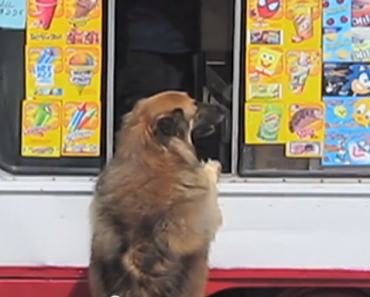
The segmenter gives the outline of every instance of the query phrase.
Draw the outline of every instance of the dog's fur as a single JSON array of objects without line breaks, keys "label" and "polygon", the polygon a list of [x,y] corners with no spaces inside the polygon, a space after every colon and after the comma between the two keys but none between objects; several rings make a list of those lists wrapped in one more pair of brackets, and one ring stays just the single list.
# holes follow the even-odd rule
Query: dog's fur
[{"label": "dog's fur", "polygon": [[191,141],[191,133],[198,114],[198,107],[194,100],[180,92],[165,92],[139,102],[131,113],[125,117],[124,126],[118,135],[118,144],[115,156],[106,167],[99,178],[91,209],[93,233],[89,274],[90,288],[93,297],[108,297],[115,295],[122,297],[203,297],[207,276],[207,262],[209,245],[222,222],[221,214],[217,202],[217,180],[220,173],[220,165],[218,161],[199,162]]}]

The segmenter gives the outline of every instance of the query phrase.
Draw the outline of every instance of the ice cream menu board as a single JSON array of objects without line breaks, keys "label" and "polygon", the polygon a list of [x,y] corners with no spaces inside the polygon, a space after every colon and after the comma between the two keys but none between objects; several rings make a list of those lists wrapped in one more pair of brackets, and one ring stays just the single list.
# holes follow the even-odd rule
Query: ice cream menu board
[{"label": "ice cream menu board", "polygon": [[26,99],[23,103],[22,114],[22,156],[35,157],[86,156],[100,156],[101,106],[100,102],[101,90],[101,73],[102,5],[101,0],[28,0],[27,13],[27,42],[25,47]]},{"label": "ice cream menu board", "polygon": [[286,0],[258,0],[248,3],[246,61],[246,132],[245,139],[247,144],[265,144],[280,143],[286,145],[286,157],[321,157],[323,166],[353,166],[370,165],[370,0],[325,0],[321,3]]},{"label": "ice cream menu board", "polygon": [[321,98],[322,68],[322,55],[321,51],[322,31],[322,4],[320,0],[253,0],[247,2],[247,35],[246,58],[246,102],[245,106],[246,130],[245,141],[249,144],[273,144],[277,143],[286,144],[286,155],[290,157],[319,157],[322,153],[322,146],[324,135],[324,108]]}]

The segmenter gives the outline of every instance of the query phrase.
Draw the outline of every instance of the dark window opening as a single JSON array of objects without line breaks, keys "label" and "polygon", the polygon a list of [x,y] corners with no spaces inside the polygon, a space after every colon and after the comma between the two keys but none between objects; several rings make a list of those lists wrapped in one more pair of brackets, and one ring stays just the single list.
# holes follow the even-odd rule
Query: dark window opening
[{"label": "dark window opening", "polygon": [[[173,2],[164,0],[156,1],[135,1],[117,2],[116,19],[116,67],[115,126],[115,130],[119,129],[122,114],[131,110],[135,103],[139,100],[164,90],[178,90],[187,91],[189,95],[200,101],[221,104],[227,107],[231,114],[232,56],[233,30],[233,2],[223,0],[211,1],[183,1]],[[205,159],[210,158],[220,159],[223,164],[223,172],[230,172],[230,146],[231,116],[221,124],[214,135],[195,142],[199,158]]]}]

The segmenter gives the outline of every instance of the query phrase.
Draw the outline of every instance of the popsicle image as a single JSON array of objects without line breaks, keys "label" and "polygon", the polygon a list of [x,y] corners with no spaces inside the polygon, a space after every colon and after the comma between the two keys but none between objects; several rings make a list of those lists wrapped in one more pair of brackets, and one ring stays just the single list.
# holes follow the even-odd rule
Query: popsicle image
[{"label": "popsicle image", "polygon": [[56,50],[55,49],[51,47],[48,47],[44,49],[40,55],[38,60],[37,63],[40,64],[49,64],[53,63],[53,62],[58,54]]},{"label": "popsicle image", "polygon": [[80,96],[85,88],[85,87],[90,85],[92,80],[94,65],[95,67],[94,59],[91,55],[85,52],[79,52],[72,56],[69,60],[69,64],[71,69],[70,76],[70,82],[75,85]]},{"label": "popsicle image", "polygon": [[75,11],[74,18],[81,18],[85,17],[95,8],[97,4],[97,0],[77,0],[75,5],[76,9]]},{"label": "popsicle image", "polygon": [[52,116],[52,111],[49,104],[45,103],[41,104],[40,105],[35,114],[34,122],[34,126],[37,127],[45,127]]},{"label": "popsicle image", "polygon": [[77,130],[81,121],[83,117],[86,112],[86,103],[82,103],[75,112],[72,117],[68,126],[68,130],[73,131]]},{"label": "popsicle image", "polygon": [[33,16],[38,17],[40,24],[44,30],[48,30],[50,27],[52,23],[58,3],[58,0],[35,0],[36,8],[37,6],[37,12]]},{"label": "popsicle image", "polygon": [[98,110],[94,108],[85,113],[85,114],[80,122],[78,126],[78,129],[83,129],[88,122],[97,115]]}]

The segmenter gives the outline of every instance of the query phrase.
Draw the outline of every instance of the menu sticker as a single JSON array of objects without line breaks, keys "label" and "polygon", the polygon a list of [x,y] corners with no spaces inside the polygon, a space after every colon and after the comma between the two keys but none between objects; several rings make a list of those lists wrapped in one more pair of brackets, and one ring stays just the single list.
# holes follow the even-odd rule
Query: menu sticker
[{"label": "menu sticker", "polygon": [[286,9],[286,31],[286,36],[284,45],[289,49],[292,47],[297,48],[319,49],[321,47],[322,31],[322,24],[321,20],[322,16],[321,0],[288,0],[285,1]]},{"label": "menu sticker", "polygon": [[26,91],[27,98],[38,98],[42,97],[47,98],[53,98],[60,99],[65,94],[65,90],[63,68],[63,52],[62,48],[54,46],[37,45],[30,45],[26,47]]},{"label": "menu sticker", "polygon": [[55,44],[61,46],[64,42],[63,35],[66,30],[66,22],[64,16],[64,8],[63,1],[53,0],[29,0],[28,5],[27,30],[27,44],[36,43]]},{"label": "menu sticker", "polygon": [[327,97],[331,96],[335,97],[339,96],[344,97],[350,96],[361,97],[370,95],[370,63],[325,63],[324,66],[324,74],[323,72],[324,86],[322,92],[323,96]]},{"label": "menu sticker", "polygon": [[285,78],[284,71],[284,52],[278,47],[251,47],[247,50],[247,57],[248,61],[247,66],[247,100],[252,99],[281,99],[283,95],[283,87]]},{"label": "menu sticker", "polygon": [[326,125],[324,151],[322,162],[323,166],[351,166],[370,165],[370,98],[354,98],[350,97],[342,98],[343,97],[331,98],[324,98],[326,109]]},{"label": "menu sticker", "polygon": [[26,22],[26,0],[6,0],[0,1],[0,28],[9,29],[24,29]]},{"label": "menu sticker", "polygon": [[60,157],[61,131],[61,101],[24,100],[22,104],[22,126],[21,149],[21,155],[25,157]]},{"label": "menu sticker", "polygon": [[100,101],[101,77],[101,56],[100,49],[97,47],[80,48],[82,47],[67,47],[65,51],[65,64],[66,84],[65,82],[66,90],[66,96],[78,100],[92,99],[93,97],[96,101]]},{"label": "menu sticker", "polygon": [[248,144],[260,144],[285,143],[285,120],[286,115],[284,105],[280,103],[272,102],[268,103],[247,103],[245,106],[245,142]]},{"label": "menu sticker", "polygon": [[355,27],[369,27],[370,25],[370,2],[366,0],[352,0],[352,26]]},{"label": "menu sticker", "polygon": [[288,51],[286,55],[286,61],[287,65],[285,68],[289,78],[289,83],[286,85],[287,87],[284,98],[288,101],[293,102],[298,100],[302,102],[321,102],[321,88],[317,86],[321,86],[322,71],[321,64],[322,66],[321,52],[318,50],[295,50],[293,51]]},{"label": "menu sticker", "polygon": [[102,34],[102,4],[100,0],[65,0],[66,16],[67,21],[68,19],[69,27],[66,37],[66,44],[80,45],[84,44],[89,45],[96,45],[101,44]]},{"label": "menu sticker", "polygon": [[101,107],[99,102],[87,101],[82,102],[74,101],[68,101],[63,103],[63,117],[62,140],[62,156],[99,156],[100,154],[101,115]]},{"label": "menu sticker", "polygon": [[282,2],[279,0],[269,0],[265,1],[259,0],[252,0],[247,2],[247,44],[252,44],[256,45],[267,44],[279,45],[283,44],[284,32],[283,27],[284,29],[284,14]]},{"label": "menu sticker", "polygon": [[324,0],[323,5],[323,60],[333,62],[347,62],[351,61],[352,47],[351,17],[352,9],[351,4],[352,6],[351,0]]},{"label": "menu sticker", "polygon": [[288,118],[286,154],[289,157],[320,157],[322,153],[322,144],[324,139],[325,127],[324,121],[325,117],[324,107],[323,103],[297,103],[288,105]]}]

